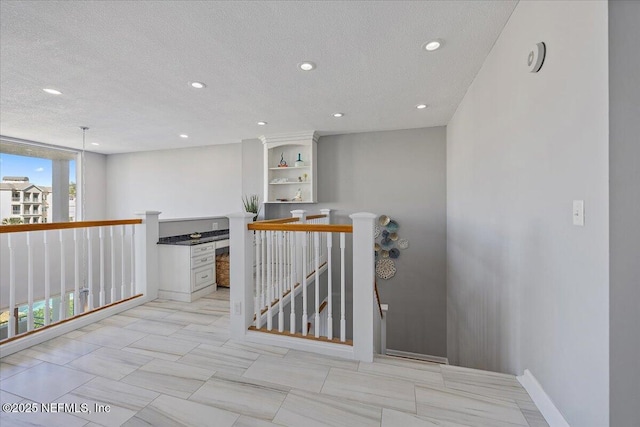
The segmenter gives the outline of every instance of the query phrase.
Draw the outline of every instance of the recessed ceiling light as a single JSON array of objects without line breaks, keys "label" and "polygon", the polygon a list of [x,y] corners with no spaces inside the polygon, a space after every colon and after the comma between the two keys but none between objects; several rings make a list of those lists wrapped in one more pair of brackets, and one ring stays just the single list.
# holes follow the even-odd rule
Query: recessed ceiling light
[{"label": "recessed ceiling light", "polygon": [[257,124],[261,126],[263,126],[267,125],[267,122],[265,121],[258,121]]},{"label": "recessed ceiling light", "polygon": [[91,145],[97,146],[101,145],[100,144],[96,142],[92,142]]},{"label": "recessed ceiling light", "polygon": [[333,117],[338,118],[345,116],[344,115],[344,113],[342,113],[336,112],[338,113],[334,113],[333,116]]},{"label": "recessed ceiling light", "polygon": [[194,88],[201,89],[206,87],[206,84],[202,83],[203,82],[194,81],[189,84]]},{"label": "recessed ceiling light", "polygon": [[182,138],[186,138],[185,139],[189,137],[187,134],[182,134],[178,135]]},{"label": "recessed ceiling light", "polygon": [[426,42],[423,46],[423,48],[428,51],[434,51],[438,49],[442,46],[442,40],[438,39],[437,39]]},{"label": "recessed ceiling light", "polygon": [[59,95],[63,93],[55,89],[49,88],[44,88],[43,91],[47,92],[47,93],[55,95]]},{"label": "recessed ceiling light", "polygon": [[303,62],[298,65],[301,70],[306,71],[310,71],[315,69],[316,68],[316,64],[312,62],[308,61],[304,61],[306,62]]},{"label": "recessed ceiling light", "polygon": [[425,104],[420,104],[416,105],[416,108],[419,109],[426,109],[427,107],[427,105]]}]

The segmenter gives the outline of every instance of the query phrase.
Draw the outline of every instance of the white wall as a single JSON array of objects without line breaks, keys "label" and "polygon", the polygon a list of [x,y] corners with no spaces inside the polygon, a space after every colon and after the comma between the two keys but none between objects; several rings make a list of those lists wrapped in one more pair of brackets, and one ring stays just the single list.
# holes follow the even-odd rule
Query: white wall
[{"label": "white wall", "polygon": [[[84,202],[86,212],[83,219],[85,221],[110,219],[107,212],[106,194],[107,186],[107,156],[97,153],[85,152],[86,172],[86,198]],[[78,177],[78,186],[81,190],[81,177]]]},{"label": "white wall", "polygon": [[[447,128],[447,171],[448,357],[452,363],[517,374],[528,368],[542,385],[571,426],[608,426],[609,313],[608,308],[608,90],[607,2],[545,2],[520,2]],[[533,75],[526,70],[527,50],[536,42],[545,41],[549,50],[541,72]],[[572,226],[572,203],[573,199],[585,200],[586,226]]]},{"label": "white wall", "polygon": [[162,212],[161,218],[181,218],[221,216],[242,210],[242,170],[241,143],[191,148],[111,155],[107,159],[107,212],[110,219],[133,218],[133,213],[142,210],[157,210]]}]

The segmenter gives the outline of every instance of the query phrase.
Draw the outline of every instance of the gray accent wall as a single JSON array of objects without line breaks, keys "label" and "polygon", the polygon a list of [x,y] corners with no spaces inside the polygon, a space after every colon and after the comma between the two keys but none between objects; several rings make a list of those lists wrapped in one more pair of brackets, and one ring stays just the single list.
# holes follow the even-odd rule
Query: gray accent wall
[{"label": "gray accent wall", "polygon": [[389,281],[377,279],[382,302],[389,304],[387,327],[387,348],[437,356],[445,356],[446,344],[445,256],[446,252],[446,158],[445,127],[322,136],[318,143],[318,204],[269,204],[266,211],[268,218],[289,217],[292,209],[303,209],[316,214],[322,207],[334,210],[334,223],[350,223],[349,214],[362,211],[389,215],[400,223],[399,235],[410,241],[409,249],[402,251],[397,263],[397,274]]},{"label": "gray accent wall", "polygon": [[[571,426],[600,427],[609,425],[609,243],[608,80],[607,2],[519,2],[447,128],[447,245],[448,356],[451,363],[520,375],[527,368],[535,377]],[[525,63],[530,48],[542,40],[548,49],[543,67],[538,74],[529,73]],[[572,200],[585,200],[585,227],[572,226]]]},{"label": "gray accent wall", "polygon": [[609,108],[610,134],[609,141],[610,183],[610,426],[637,426],[640,421],[640,312],[640,227],[638,223],[640,216],[640,53],[639,45],[640,35],[640,3],[628,1],[610,1],[609,6]]}]

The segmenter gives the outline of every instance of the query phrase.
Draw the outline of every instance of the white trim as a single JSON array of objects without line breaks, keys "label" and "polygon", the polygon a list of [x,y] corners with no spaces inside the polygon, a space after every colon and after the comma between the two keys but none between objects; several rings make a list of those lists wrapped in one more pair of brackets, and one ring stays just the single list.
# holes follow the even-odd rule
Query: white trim
[{"label": "white trim", "polygon": [[541,385],[529,370],[525,368],[523,375],[517,377],[518,380],[528,393],[549,425],[551,427],[570,427],[570,426]]},{"label": "white trim", "polygon": [[386,353],[387,356],[393,356],[414,359],[431,362],[449,365],[448,358],[444,357],[435,356],[416,353],[396,350],[388,349],[387,348]]},{"label": "white trim", "polygon": [[330,356],[354,360],[355,356],[353,346],[349,345],[326,342],[274,334],[257,331],[247,331],[244,340],[250,342],[269,345],[276,346]]},{"label": "white trim", "polygon": [[275,146],[301,141],[310,142],[310,141],[317,142],[319,138],[318,132],[310,130],[311,131],[304,131],[287,133],[270,135],[263,135],[259,136],[259,138],[263,144],[271,143],[275,143]]},{"label": "white trim", "polygon": [[116,305],[59,325],[51,327],[47,329],[1,345],[0,348],[0,358],[4,357],[54,338],[61,336],[72,331],[86,326],[135,307],[145,303],[150,300],[143,296]]}]

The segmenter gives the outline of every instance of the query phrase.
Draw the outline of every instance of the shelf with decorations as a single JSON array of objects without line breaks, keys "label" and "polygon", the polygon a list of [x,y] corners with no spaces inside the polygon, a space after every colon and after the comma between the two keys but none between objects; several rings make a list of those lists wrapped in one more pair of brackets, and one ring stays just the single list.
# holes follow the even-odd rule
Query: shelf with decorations
[{"label": "shelf with decorations", "polygon": [[317,190],[316,161],[318,135],[313,131],[260,137],[264,148],[264,203],[317,203]]}]

